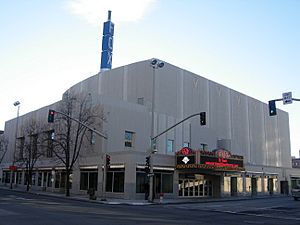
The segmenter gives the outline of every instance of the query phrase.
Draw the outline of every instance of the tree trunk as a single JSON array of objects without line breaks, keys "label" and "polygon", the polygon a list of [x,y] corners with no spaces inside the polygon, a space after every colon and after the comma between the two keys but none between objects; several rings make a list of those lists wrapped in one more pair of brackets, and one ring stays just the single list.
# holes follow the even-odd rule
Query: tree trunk
[{"label": "tree trunk", "polygon": [[68,168],[66,171],[66,179],[65,177],[66,181],[66,196],[70,196],[70,180],[69,182],[70,171]]},{"label": "tree trunk", "polygon": [[26,190],[27,192],[31,189],[30,188],[32,177],[32,173],[30,170],[28,171],[26,177],[27,175],[27,185]]}]

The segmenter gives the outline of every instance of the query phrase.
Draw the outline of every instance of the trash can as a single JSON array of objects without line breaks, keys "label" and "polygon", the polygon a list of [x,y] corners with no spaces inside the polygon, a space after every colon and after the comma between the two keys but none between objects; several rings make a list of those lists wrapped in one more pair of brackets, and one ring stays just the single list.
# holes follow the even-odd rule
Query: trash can
[{"label": "trash can", "polygon": [[94,188],[90,188],[89,190],[88,188],[87,194],[89,195],[89,199],[92,200],[96,200],[97,196],[96,198],[95,192],[95,189]]}]

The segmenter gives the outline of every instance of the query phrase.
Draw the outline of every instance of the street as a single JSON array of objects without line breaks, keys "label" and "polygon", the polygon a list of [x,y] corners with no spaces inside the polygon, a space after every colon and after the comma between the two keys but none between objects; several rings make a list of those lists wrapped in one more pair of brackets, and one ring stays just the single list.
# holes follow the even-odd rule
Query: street
[{"label": "street", "polygon": [[172,225],[176,224],[181,225],[191,224],[210,225],[239,225],[243,224],[296,225],[300,225],[300,201],[295,201],[290,197],[278,197],[262,199],[231,201],[223,201],[203,203],[175,204],[151,205],[138,206],[99,204],[91,202],[78,201],[69,199],[46,196],[41,196],[28,193],[15,192],[10,190],[0,189],[0,225],[86,225],[95,225],[103,224],[112,225],[116,224],[125,225],[139,224],[152,225],[165,224]]}]

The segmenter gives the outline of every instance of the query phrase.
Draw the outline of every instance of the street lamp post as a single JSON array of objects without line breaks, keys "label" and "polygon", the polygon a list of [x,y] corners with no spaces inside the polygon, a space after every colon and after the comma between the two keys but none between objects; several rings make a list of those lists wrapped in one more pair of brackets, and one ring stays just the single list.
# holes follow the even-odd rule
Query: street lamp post
[{"label": "street lamp post", "polygon": [[19,117],[20,103],[21,102],[17,101],[13,103],[13,105],[18,107],[17,110],[16,126],[15,135],[15,145],[13,155],[12,167],[13,166],[11,170],[10,177],[10,189],[12,189],[13,185],[13,177],[14,179],[13,175],[14,171],[12,170],[14,167],[15,160],[15,156],[17,145],[17,139],[18,123]]},{"label": "street lamp post", "polygon": [[154,134],[154,120],[155,100],[155,73],[156,69],[162,68],[164,66],[164,62],[160,61],[157,59],[152,59],[150,63],[150,67],[151,66],[153,70],[152,79],[152,97],[151,116],[151,126],[150,149],[150,158],[149,156],[150,162],[150,172],[149,177],[150,175],[149,190],[149,196],[148,201],[151,202],[153,201],[154,194],[153,180],[154,175],[153,170],[153,154],[157,152],[156,151],[154,147],[155,143]]}]

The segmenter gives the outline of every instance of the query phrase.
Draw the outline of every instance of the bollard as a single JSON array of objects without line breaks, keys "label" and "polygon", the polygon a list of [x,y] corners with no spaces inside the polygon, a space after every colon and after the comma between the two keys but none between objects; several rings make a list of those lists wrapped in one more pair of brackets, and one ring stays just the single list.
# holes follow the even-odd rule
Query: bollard
[{"label": "bollard", "polygon": [[163,202],[163,198],[164,194],[161,192],[159,196],[160,202],[161,204]]}]

